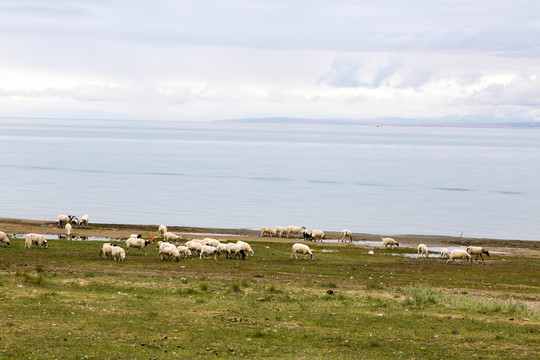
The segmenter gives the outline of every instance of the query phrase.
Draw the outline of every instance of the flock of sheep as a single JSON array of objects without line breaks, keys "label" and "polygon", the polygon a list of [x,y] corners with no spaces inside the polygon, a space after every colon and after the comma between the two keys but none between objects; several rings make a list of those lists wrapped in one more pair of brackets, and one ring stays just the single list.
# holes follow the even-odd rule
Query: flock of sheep
[{"label": "flock of sheep", "polygon": [[[267,226],[263,226],[260,233],[260,237],[269,236],[273,236],[289,238],[293,235],[295,237],[302,237],[306,240],[323,240],[326,236],[322,230],[315,229],[311,231],[307,230],[305,226],[298,227],[296,226],[290,226],[286,228],[281,226],[277,226],[273,228]],[[476,255],[476,262],[479,255],[483,261],[483,254],[489,256],[489,252],[482,247],[472,246],[468,246],[465,250],[455,249],[450,252],[445,247],[441,251],[441,258],[448,258],[447,263],[459,259],[466,261],[472,261],[471,255]],[[313,254],[307,245],[303,244],[294,244],[292,256],[296,256],[297,253],[304,254],[305,259],[309,254],[313,261]],[[385,236],[382,240],[382,246],[391,248],[395,246],[399,247],[399,243],[395,240]],[[418,253],[418,257],[424,256],[426,259],[429,255],[428,247],[424,244],[419,244],[417,248]],[[340,241],[353,241],[352,232],[345,228],[341,233]]]},{"label": "flock of sheep", "polygon": [[[163,240],[156,243],[159,250],[158,255],[159,260],[178,261],[182,258],[191,258],[195,255],[201,259],[209,256],[213,256],[215,260],[223,253],[230,259],[245,259],[247,254],[253,256],[254,252],[249,244],[243,241],[239,241],[235,243],[222,243],[218,240],[209,238],[201,239],[195,239],[188,241],[183,245],[176,245],[182,238],[181,236],[168,231],[166,226],[160,225],[158,228],[158,233]],[[139,234],[131,234],[126,241],[126,251],[119,245],[112,243],[104,243],[99,255],[105,258],[112,256],[115,261],[124,261],[131,248],[137,249],[142,251],[146,254],[146,247],[153,242],[149,239],[145,239]]]},{"label": "flock of sheep", "polygon": [[[166,225],[159,225],[158,234],[164,241],[158,241],[157,246],[159,250],[159,260],[177,261],[181,258],[191,258],[194,254],[201,259],[212,255],[215,259],[223,253],[230,259],[245,259],[247,253],[253,257],[254,253],[249,244],[243,241],[239,241],[235,243],[222,243],[218,240],[209,238],[201,239],[195,239],[188,241],[183,245],[175,245],[182,237],[167,230]],[[278,226],[274,228],[263,226],[260,233],[261,237],[268,236],[304,238],[304,240],[323,240],[327,235],[321,230],[315,229],[309,232],[305,226],[292,226],[286,227]],[[115,260],[120,261],[125,260],[126,256],[131,248],[142,250],[146,254],[145,248],[154,241],[147,239],[143,239],[140,234],[132,234],[126,241],[126,250],[114,243],[104,243],[100,253],[103,258],[110,256]],[[479,256],[484,261],[483,254],[489,256],[489,252],[482,247],[470,246],[463,250],[456,249],[450,252],[444,247],[441,252],[441,258],[448,258],[447,263],[459,259],[466,261],[472,261],[472,255],[476,255],[476,262]],[[64,227],[67,236],[71,237],[72,225],[88,227],[89,221],[88,215],[83,215],[80,220],[74,215],[58,215],[58,227]],[[43,235],[32,233],[26,235],[25,248],[29,248],[33,245],[42,248],[48,248],[48,243]],[[315,257],[307,244],[295,243],[292,247],[291,259],[294,255],[297,260],[297,254],[304,255],[304,259],[309,255],[312,261]],[[397,241],[388,237],[381,238],[383,247],[400,246]],[[417,248],[418,257],[428,257],[429,253],[426,244],[420,244]],[[352,232],[346,229],[341,232],[341,241],[353,241]],[[0,244],[10,247],[10,240],[4,232],[0,231]]]},{"label": "flock of sheep", "polygon": [[[472,246],[468,246],[466,250],[456,249],[449,252],[448,249],[444,248],[441,251],[441,258],[448,258],[447,263],[451,261],[455,261],[456,259],[460,259],[464,261],[472,261],[472,255],[476,255],[476,262],[479,255],[484,262],[483,254],[490,256],[488,251],[482,247]],[[427,246],[424,244],[418,244],[417,251],[418,257],[423,257],[427,258],[429,254]],[[393,239],[387,237],[382,239],[382,246],[386,247],[390,246],[391,248],[395,246],[399,247],[399,243]]]},{"label": "flock of sheep", "polygon": [[[307,241],[315,241],[319,240],[321,241],[326,238],[326,234],[322,230],[316,229],[310,230],[312,231],[307,230],[305,226],[291,226],[285,227],[281,226],[277,226],[274,228],[266,226],[262,226],[260,234],[260,237],[268,236],[270,237],[274,236],[277,237],[290,238],[291,236],[297,238],[302,237]],[[353,241],[352,234],[353,233],[349,230],[346,229],[341,232],[341,238],[340,238],[342,242],[348,239],[351,243]]]}]

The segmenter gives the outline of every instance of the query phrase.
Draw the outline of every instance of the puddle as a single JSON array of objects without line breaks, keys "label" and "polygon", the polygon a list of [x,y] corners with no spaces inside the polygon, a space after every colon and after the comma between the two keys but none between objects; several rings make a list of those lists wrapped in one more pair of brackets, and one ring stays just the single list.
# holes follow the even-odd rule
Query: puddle
[{"label": "puddle", "polygon": [[238,237],[249,237],[246,235],[226,234],[212,233],[182,233],[184,232],[178,234],[194,235],[199,236],[221,236]]}]

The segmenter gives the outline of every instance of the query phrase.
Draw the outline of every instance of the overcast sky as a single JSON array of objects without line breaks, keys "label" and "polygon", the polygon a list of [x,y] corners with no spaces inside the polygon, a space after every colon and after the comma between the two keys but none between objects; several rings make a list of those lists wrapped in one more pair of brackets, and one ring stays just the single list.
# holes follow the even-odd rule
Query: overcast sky
[{"label": "overcast sky", "polygon": [[540,121],[540,1],[385,0],[367,1],[326,0],[210,1],[152,0],[0,1],[0,116],[188,120],[211,120],[253,117],[296,117],[326,119],[346,119],[468,117],[487,119],[514,119]]}]

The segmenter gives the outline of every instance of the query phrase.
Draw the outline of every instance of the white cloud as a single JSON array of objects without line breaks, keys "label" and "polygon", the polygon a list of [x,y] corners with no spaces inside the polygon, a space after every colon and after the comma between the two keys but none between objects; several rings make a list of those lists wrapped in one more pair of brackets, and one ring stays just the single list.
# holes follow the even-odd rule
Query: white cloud
[{"label": "white cloud", "polygon": [[107,1],[23,0],[0,3],[0,42],[3,51],[0,60],[0,116],[111,116],[120,118],[215,119],[226,117],[295,116],[336,118],[442,116],[460,115],[505,116],[517,113],[537,119],[539,61],[540,53],[538,49],[540,2],[471,1],[403,2],[384,0],[371,4],[349,0],[330,1],[286,0],[262,1],[229,0],[131,2],[126,0]]}]

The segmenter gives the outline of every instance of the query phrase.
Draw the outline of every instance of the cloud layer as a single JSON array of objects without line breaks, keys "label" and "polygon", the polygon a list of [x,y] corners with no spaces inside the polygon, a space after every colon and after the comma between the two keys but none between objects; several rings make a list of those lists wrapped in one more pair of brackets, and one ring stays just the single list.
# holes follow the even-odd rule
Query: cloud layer
[{"label": "cloud layer", "polygon": [[531,1],[421,1],[403,2],[382,0],[372,4],[355,1],[162,1],[143,2],[115,1],[37,1],[4,1],[0,3],[0,43],[3,49],[0,63],[0,116],[97,117],[189,120],[280,116],[359,119],[385,117],[424,118],[462,116],[540,120],[539,73],[540,3]]}]

